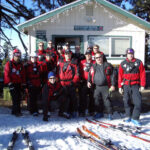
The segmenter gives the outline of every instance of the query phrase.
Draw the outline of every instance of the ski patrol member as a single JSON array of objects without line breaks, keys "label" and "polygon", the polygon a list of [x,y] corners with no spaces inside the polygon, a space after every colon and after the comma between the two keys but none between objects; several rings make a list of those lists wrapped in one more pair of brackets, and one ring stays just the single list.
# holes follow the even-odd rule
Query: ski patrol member
[{"label": "ski patrol member", "polygon": [[[88,74],[92,65],[96,62],[92,60],[92,50],[87,50],[85,54],[85,59],[80,62],[80,77],[81,77],[79,89],[80,100],[79,101],[79,115],[83,117],[86,115],[86,110],[88,110],[88,113],[91,114],[94,112],[94,105],[93,92],[93,88],[88,88],[87,86]],[[89,99],[88,97],[89,95]]]},{"label": "ski patrol member", "polygon": [[64,98],[62,94],[63,94],[62,92],[63,90],[61,85],[59,81],[56,81],[56,76],[54,72],[49,72],[48,75],[48,80],[46,84],[44,86],[42,92],[43,111],[43,121],[48,121],[48,119],[50,116],[49,117],[48,112],[52,112],[56,110],[57,109],[59,109],[59,115],[64,117],[67,118],[66,113],[67,115],[66,105],[66,101],[64,101]]},{"label": "ski patrol member", "polygon": [[[141,109],[141,100],[142,100],[140,91],[143,91],[146,84],[146,80],[145,69],[141,60],[135,58],[134,55],[135,52],[134,49],[130,48],[129,47],[126,51],[126,59],[122,62],[121,63],[119,67],[119,74],[118,81],[119,93],[122,94],[123,94],[123,99],[125,110],[126,115],[127,119],[126,118],[125,122],[131,122],[136,125],[141,125],[141,122],[140,124],[139,120]],[[131,103],[131,99],[134,106],[132,109]]]},{"label": "ski patrol member", "polygon": [[115,79],[114,75],[113,66],[109,63],[103,61],[103,53],[99,52],[98,51],[95,55],[96,62],[91,68],[88,75],[88,81],[87,85],[90,89],[92,87],[92,83],[96,84],[95,85],[94,95],[95,107],[95,113],[94,118],[99,118],[103,117],[103,113],[104,107],[104,105],[106,109],[108,114],[108,119],[112,120],[112,108],[109,94],[109,90],[114,91],[115,89]]},{"label": "ski patrol member", "polygon": [[100,49],[99,45],[94,45],[93,47],[92,56],[92,60],[95,60],[95,55],[98,51],[99,52],[103,53],[103,61],[106,62],[104,61],[108,62],[107,61],[106,57],[102,51],[100,51]]},{"label": "ski patrol member", "polygon": [[60,61],[58,66],[59,68],[59,77],[61,84],[63,87],[65,95],[65,100],[69,101],[68,102],[68,113],[70,113],[72,117],[77,117],[78,101],[77,103],[76,92],[76,86],[79,81],[79,66],[77,64],[77,59],[73,59],[72,57],[72,53],[71,53],[70,49],[66,49],[65,52],[65,57],[64,61]]},{"label": "ski patrol member", "polygon": [[44,49],[44,43],[43,42],[39,42],[38,47],[38,51],[37,49],[38,52],[37,53],[39,61],[44,61],[45,60],[45,56],[46,52]]},{"label": "ski patrol member", "polygon": [[40,75],[41,77],[41,72],[40,67],[37,62],[38,57],[36,53],[34,52],[30,54],[30,60],[27,67],[26,71],[26,75],[28,91],[29,97],[28,101],[29,109],[30,113],[34,116],[38,116],[38,100],[40,99],[41,87],[41,80]]},{"label": "ski patrol member", "polygon": [[11,113],[16,116],[21,116],[21,105],[20,107],[21,99],[21,90],[26,88],[25,74],[25,70],[23,65],[20,60],[21,58],[21,53],[19,49],[14,49],[13,52],[13,56],[12,60],[8,61],[5,66],[4,71],[4,83],[9,87],[12,98],[12,111]]}]

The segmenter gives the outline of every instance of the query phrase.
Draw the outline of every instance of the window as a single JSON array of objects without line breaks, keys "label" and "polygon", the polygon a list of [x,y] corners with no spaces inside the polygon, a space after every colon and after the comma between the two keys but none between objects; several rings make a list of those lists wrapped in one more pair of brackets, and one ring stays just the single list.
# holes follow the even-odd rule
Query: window
[{"label": "window", "polygon": [[44,42],[44,49],[48,48],[47,47],[47,41],[46,34],[46,30],[37,30],[36,33],[36,51],[38,48],[38,43],[40,42]]},{"label": "window", "polygon": [[100,51],[104,52],[106,56],[109,55],[109,37],[101,36],[89,36],[89,42],[88,40],[89,46],[91,46],[95,45],[95,44],[100,46]]},{"label": "window", "polygon": [[130,37],[125,37],[117,36],[119,37],[115,36],[116,37],[112,36],[99,36],[95,35],[97,36],[91,35],[93,36],[88,36],[88,45],[91,46],[95,45],[96,44],[100,46],[100,51],[104,52],[105,55],[111,57],[120,57],[125,56],[125,50],[130,47],[132,47],[131,42],[132,38]]},{"label": "window", "polygon": [[86,16],[93,16],[93,7],[91,6],[86,6]]},{"label": "window", "polygon": [[130,47],[130,38],[112,38],[112,44],[111,42],[112,46],[112,51],[111,52],[112,56],[120,56],[121,55],[125,56],[125,50]]}]

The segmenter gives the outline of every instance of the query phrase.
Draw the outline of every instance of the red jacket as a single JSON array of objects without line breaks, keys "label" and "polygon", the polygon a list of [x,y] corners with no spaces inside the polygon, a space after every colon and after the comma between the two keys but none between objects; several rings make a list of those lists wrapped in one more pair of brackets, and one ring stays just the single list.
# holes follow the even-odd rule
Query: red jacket
[{"label": "red jacket", "polygon": [[[52,84],[48,82],[49,93],[48,98],[49,96],[48,100],[50,101],[52,99],[56,99],[57,95],[61,94],[59,93],[61,88],[61,86],[60,82],[56,82],[55,84]],[[56,95],[55,96],[55,94],[56,94]]]},{"label": "red jacket", "polygon": [[43,101],[48,101],[57,99],[57,97],[61,94],[62,90],[62,86],[61,86],[60,82],[56,82],[55,84],[51,84],[50,82],[47,82],[44,86],[42,90],[42,95]]},{"label": "red jacket", "polygon": [[73,60],[67,61],[69,62],[63,61],[59,62],[59,67],[58,65],[59,69],[59,78],[61,82],[62,86],[67,86],[71,84],[72,83],[77,84],[75,83],[79,82],[79,68],[76,61],[72,59]]},{"label": "red jacket", "polygon": [[[104,62],[103,67],[104,65],[104,72],[107,80],[107,84],[109,88],[111,85],[115,86],[115,76],[114,72],[113,67],[110,63]],[[88,82],[94,83],[94,77],[96,69],[97,64],[95,63],[91,68],[88,75]],[[98,77],[101,78],[101,77],[102,76]]]},{"label": "red jacket", "polygon": [[83,59],[80,63],[80,71],[81,79],[86,80],[88,79],[88,74],[91,67],[95,62],[96,61],[91,60],[90,64],[89,62],[88,64],[85,58],[84,61]]},{"label": "red jacket", "polygon": [[38,65],[40,68],[41,74],[41,78],[42,84],[46,83],[47,81],[47,77],[48,79],[47,74],[47,66],[45,62],[43,61],[38,61]]},{"label": "red jacket", "polygon": [[26,74],[27,78],[26,76],[28,86],[32,86],[39,87],[41,86],[41,83],[40,78],[41,72],[40,68],[37,63],[34,63],[34,64],[31,62],[30,62],[27,67],[26,72],[27,76]]},{"label": "red jacket", "polygon": [[45,57],[46,52],[43,48],[43,50],[38,50],[37,55],[40,56],[38,55],[43,55]]},{"label": "red jacket", "polygon": [[53,48],[49,49],[51,48],[47,48],[46,51],[46,53],[49,52],[52,54],[52,58],[55,64],[57,64],[57,56],[58,58],[57,54],[58,55],[57,51]]},{"label": "red jacket", "polygon": [[7,62],[4,69],[4,83],[7,84],[11,83],[18,84],[25,84],[25,71],[24,67],[22,63],[16,63],[12,58],[12,60]]},{"label": "red jacket", "polygon": [[145,87],[146,83],[146,80],[145,69],[141,60],[133,58],[132,62],[128,62],[130,61],[127,59],[122,62],[119,67],[119,72],[118,83],[118,87],[120,88],[124,85],[130,85],[139,84],[141,86]]}]

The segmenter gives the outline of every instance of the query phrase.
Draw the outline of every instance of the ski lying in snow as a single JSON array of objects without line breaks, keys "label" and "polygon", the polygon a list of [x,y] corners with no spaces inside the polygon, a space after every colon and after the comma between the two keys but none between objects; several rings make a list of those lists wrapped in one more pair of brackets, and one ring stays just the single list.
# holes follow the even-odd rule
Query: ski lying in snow
[{"label": "ski lying in snow", "polygon": [[18,137],[19,133],[21,133],[25,142],[26,145],[28,146],[29,150],[34,150],[34,149],[33,145],[29,137],[29,133],[22,127],[18,127],[13,133],[12,137],[8,145],[8,146],[7,150],[13,150],[15,143]]},{"label": "ski lying in snow", "polygon": [[19,132],[20,134],[21,128],[22,127],[18,127],[13,133],[10,141],[9,142],[7,149],[8,150],[13,150],[15,143],[18,137]]},{"label": "ski lying in snow", "polygon": [[100,142],[98,141],[94,138],[90,136],[89,136],[83,132],[78,128],[77,129],[77,133],[79,133],[80,137],[85,138],[83,139],[87,139],[93,143],[98,147],[102,149],[103,150],[111,150],[111,149],[104,145]]},{"label": "ski lying in snow", "polygon": [[99,123],[102,124],[110,126],[114,128],[123,128],[123,130],[127,130],[125,131],[138,134],[142,134],[145,135],[150,136],[150,134],[143,132],[141,127],[133,126],[135,127],[126,125],[123,124],[120,124],[116,125],[104,122],[96,120],[95,118],[94,121]]},{"label": "ski lying in snow", "polygon": [[136,133],[142,134],[145,135],[150,136],[150,134],[147,133],[141,130],[146,129],[148,128],[146,128],[135,126],[131,126],[123,124],[119,124],[117,125],[127,129],[132,130]]},{"label": "ski lying in snow", "polygon": [[29,134],[23,127],[21,131],[23,138],[23,139],[26,145],[28,146],[29,150],[34,150],[33,144],[32,143],[29,137]]},{"label": "ski lying in snow", "polygon": [[96,138],[102,142],[102,144],[114,150],[126,150],[128,149],[124,146],[120,146],[118,147],[112,143],[112,141],[108,139],[107,140],[102,138],[98,135],[92,131],[88,129],[84,124],[82,127],[84,131],[91,135],[92,136]]},{"label": "ski lying in snow", "polygon": [[80,142],[85,143],[85,144],[93,147],[99,150],[101,150],[103,149],[99,147],[94,143],[93,143],[89,140],[87,140],[87,139],[77,135],[72,135],[73,138]]},{"label": "ski lying in snow", "polygon": [[86,120],[90,123],[95,124],[93,125],[98,125],[104,128],[107,128],[116,129],[123,132],[128,135],[135,138],[139,139],[146,142],[150,143],[150,140],[144,139],[146,138],[141,138],[141,137],[134,135],[138,133],[133,133],[132,131],[124,129],[123,127],[118,127],[114,125],[114,126],[108,124],[110,123],[104,123],[106,124],[100,123],[100,121],[95,122],[95,121],[90,120],[86,118]]}]

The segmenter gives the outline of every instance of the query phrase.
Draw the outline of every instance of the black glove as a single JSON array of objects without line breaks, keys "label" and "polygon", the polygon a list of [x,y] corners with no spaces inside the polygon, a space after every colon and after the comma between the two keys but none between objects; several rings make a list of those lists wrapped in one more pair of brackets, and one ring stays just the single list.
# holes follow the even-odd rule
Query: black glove
[{"label": "black glove", "polygon": [[22,88],[24,91],[27,87],[26,84],[22,84]]},{"label": "black glove", "polygon": [[14,90],[14,85],[11,81],[8,85],[8,86],[10,90]]},{"label": "black glove", "polygon": [[74,86],[74,84],[71,80],[70,86]]}]

